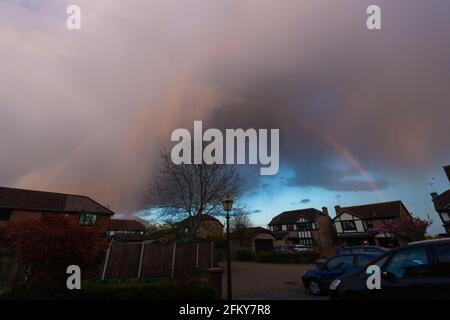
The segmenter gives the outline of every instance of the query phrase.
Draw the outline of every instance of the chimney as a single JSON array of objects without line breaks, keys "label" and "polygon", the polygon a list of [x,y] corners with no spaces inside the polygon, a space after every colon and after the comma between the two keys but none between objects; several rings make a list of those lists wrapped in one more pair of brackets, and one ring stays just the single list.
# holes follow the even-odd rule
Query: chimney
[{"label": "chimney", "polygon": [[324,215],[329,216],[328,210],[327,207],[322,207],[322,211]]},{"label": "chimney", "polygon": [[450,165],[446,165],[448,166],[444,166],[444,170],[449,181],[450,183]]},{"label": "chimney", "polygon": [[431,196],[433,200],[438,196],[438,193],[434,192],[433,193],[432,191]]},{"label": "chimney", "polygon": [[338,205],[337,205],[333,208],[335,208],[336,215],[338,215],[340,213],[341,209],[342,208]]}]

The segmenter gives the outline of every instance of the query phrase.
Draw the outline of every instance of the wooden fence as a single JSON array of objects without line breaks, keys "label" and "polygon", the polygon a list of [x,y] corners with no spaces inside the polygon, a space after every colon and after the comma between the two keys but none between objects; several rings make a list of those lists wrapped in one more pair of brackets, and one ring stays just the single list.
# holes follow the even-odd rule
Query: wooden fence
[{"label": "wooden fence", "polygon": [[101,272],[101,279],[106,280],[166,277],[177,278],[186,278],[194,268],[206,270],[217,266],[218,251],[214,247],[214,242],[198,240],[185,243],[179,243],[167,244],[143,242],[111,242],[107,252]]}]

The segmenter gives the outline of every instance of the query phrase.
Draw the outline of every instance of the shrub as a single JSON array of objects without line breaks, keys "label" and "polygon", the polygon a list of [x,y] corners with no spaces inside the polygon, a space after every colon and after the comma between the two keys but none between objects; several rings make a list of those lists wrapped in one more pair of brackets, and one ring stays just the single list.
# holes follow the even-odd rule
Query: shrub
[{"label": "shrub", "polygon": [[216,298],[216,291],[212,284],[203,279],[199,279],[182,282],[169,279],[154,279],[152,280],[106,283],[85,281],[82,285],[82,289],[78,290],[53,293],[43,293],[35,288],[33,290],[29,290],[24,287],[17,287],[1,295],[0,300],[19,300],[23,299],[30,300],[53,299],[61,299],[66,300],[70,299],[79,300],[211,300]]},{"label": "shrub", "polygon": [[250,250],[242,249],[235,251],[235,259],[238,261],[253,261],[255,257],[254,253]]},{"label": "shrub", "polygon": [[266,263],[312,263],[320,257],[320,254],[314,251],[299,252],[293,253],[288,254],[278,253],[274,251],[263,251],[256,254],[255,259],[256,261]]},{"label": "shrub", "polygon": [[210,283],[206,281],[197,281],[192,284],[191,297],[194,300],[211,300],[216,299],[218,295],[214,286]]},{"label": "shrub", "polygon": [[31,289],[33,287],[42,292],[51,292],[65,289],[67,276],[66,270],[69,265],[79,265],[85,277],[98,272],[98,267],[102,260],[106,249],[107,242],[99,233],[96,228],[87,228],[74,223],[64,216],[58,215],[49,215],[40,219],[24,221],[20,223],[9,223],[8,226],[0,229],[0,238],[3,245],[14,250],[15,257],[26,272],[26,288]]}]

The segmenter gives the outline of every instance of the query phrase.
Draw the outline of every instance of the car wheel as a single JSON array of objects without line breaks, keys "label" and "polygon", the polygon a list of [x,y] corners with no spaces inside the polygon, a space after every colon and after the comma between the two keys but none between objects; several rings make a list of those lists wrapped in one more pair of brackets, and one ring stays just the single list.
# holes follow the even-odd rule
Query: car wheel
[{"label": "car wheel", "polygon": [[317,296],[321,294],[322,293],[321,291],[320,284],[315,280],[310,280],[308,287],[309,292],[313,295]]}]

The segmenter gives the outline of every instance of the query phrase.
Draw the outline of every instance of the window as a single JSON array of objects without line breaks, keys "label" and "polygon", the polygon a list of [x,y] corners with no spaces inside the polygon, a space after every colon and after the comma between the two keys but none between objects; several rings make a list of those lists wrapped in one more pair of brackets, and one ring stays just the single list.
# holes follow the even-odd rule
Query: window
[{"label": "window", "polygon": [[93,214],[81,214],[80,216],[79,223],[80,225],[91,226],[96,225],[97,219],[97,215]]},{"label": "window", "polygon": [[387,219],[383,219],[383,221],[385,224],[389,224],[393,222],[393,219],[389,219],[391,218]]},{"label": "window", "polygon": [[450,221],[450,218],[448,213],[444,212],[442,213],[441,214],[442,220],[445,221]]},{"label": "window", "polygon": [[327,270],[337,270],[352,269],[353,267],[353,256],[339,256],[332,259],[328,262],[326,266]]},{"label": "window", "polygon": [[274,225],[272,226],[273,230],[274,231],[282,231],[282,229],[281,225]]},{"label": "window", "polygon": [[356,265],[357,268],[363,268],[369,264],[373,259],[365,256],[357,256]]},{"label": "window", "polygon": [[438,266],[438,270],[439,274],[447,276],[450,276],[450,245],[441,245],[436,247],[436,253],[438,257],[439,264]]},{"label": "window", "polygon": [[354,222],[355,221],[342,221],[342,229],[346,231],[348,231],[352,230],[356,231],[356,226]]},{"label": "window", "polygon": [[383,271],[389,272],[395,275],[399,279],[407,279],[416,278],[431,273],[431,269],[425,248],[417,247],[419,248],[412,248],[403,250],[396,253],[390,260],[387,264]]},{"label": "window", "polygon": [[367,222],[367,227],[369,228],[373,228],[373,222],[374,221],[370,220],[365,221]]},{"label": "window", "polygon": [[292,224],[288,224],[287,227],[288,232],[289,231],[293,231],[294,229],[294,225]]},{"label": "window", "polygon": [[297,224],[297,230],[300,231],[305,231],[312,230],[313,228],[313,224],[310,222],[303,222],[305,223],[301,223]]},{"label": "window", "polygon": [[12,214],[12,210],[10,209],[0,209],[0,221],[6,221],[10,220],[11,214]]}]

